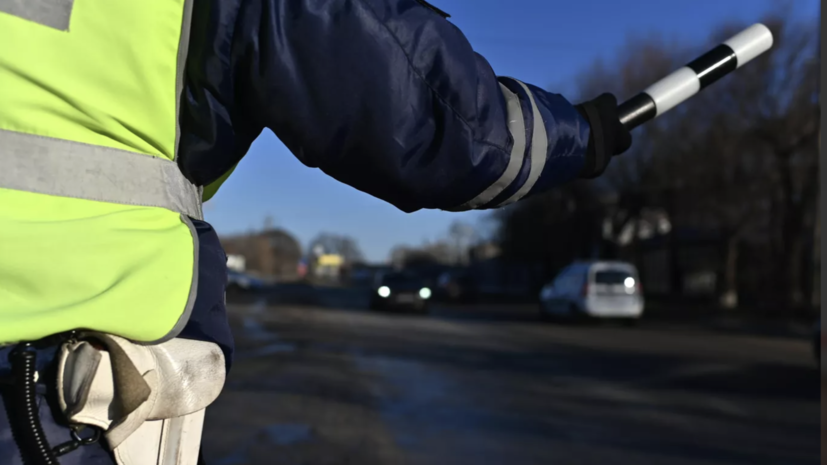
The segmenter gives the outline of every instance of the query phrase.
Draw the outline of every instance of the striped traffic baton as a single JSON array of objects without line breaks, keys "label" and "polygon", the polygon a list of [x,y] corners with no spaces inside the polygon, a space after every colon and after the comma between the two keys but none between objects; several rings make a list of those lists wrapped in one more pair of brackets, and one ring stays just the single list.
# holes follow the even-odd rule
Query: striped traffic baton
[{"label": "striped traffic baton", "polygon": [[701,90],[770,49],[773,43],[772,33],[765,25],[757,23],[744,30],[693,61],[650,86],[618,107],[619,119],[627,130],[631,130],[652,119],[659,116],[693,96]]}]

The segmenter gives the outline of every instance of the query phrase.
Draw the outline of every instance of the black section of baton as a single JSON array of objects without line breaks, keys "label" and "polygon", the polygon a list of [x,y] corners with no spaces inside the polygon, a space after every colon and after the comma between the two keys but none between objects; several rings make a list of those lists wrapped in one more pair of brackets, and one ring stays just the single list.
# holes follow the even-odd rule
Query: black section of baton
[{"label": "black section of baton", "polygon": [[705,54],[689,63],[687,67],[693,70],[697,75],[700,82],[700,89],[703,89],[736,69],[738,64],[737,54],[727,45],[721,44],[716,47]]},{"label": "black section of baton", "polygon": [[650,120],[655,118],[657,114],[657,108],[654,100],[647,94],[642,92],[619,105],[618,110],[619,120],[627,130],[631,130]]}]

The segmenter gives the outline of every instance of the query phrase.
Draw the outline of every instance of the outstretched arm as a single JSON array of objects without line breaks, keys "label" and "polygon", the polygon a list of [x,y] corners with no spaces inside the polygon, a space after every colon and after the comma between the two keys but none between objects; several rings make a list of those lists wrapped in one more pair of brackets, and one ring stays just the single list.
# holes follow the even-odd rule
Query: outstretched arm
[{"label": "outstretched arm", "polygon": [[486,60],[474,52],[463,34],[441,15],[416,0],[248,0],[243,2],[235,26],[235,47],[242,47],[236,85],[244,114],[257,125],[269,127],[304,164],[318,168],[338,180],[410,212],[424,208],[450,210],[494,208],[552,188],[578,177],[585,164],[590,131],[588,122],[566,99],[515,79],[496,76]]}]

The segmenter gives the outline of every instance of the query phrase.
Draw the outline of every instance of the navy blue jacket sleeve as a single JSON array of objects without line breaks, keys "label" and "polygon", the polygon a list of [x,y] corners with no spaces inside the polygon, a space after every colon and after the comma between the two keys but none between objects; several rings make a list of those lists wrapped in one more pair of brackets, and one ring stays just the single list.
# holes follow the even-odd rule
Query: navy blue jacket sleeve
[{"label": "navy blue jacket sleeve", "polygon": [[565,98],[514,79],[496,76],[488,62],[474,51],[462,33],[445,18],[415,0],[243,0],[235,26],[234,46],[240,57],[234,72],[243,113],[257,125],[270,128],[305,165],[318,168],[338,180],[410,212],[425,208],[457,211],[501,206],[574,179],[581,169],[588,140],[588,124]]}]

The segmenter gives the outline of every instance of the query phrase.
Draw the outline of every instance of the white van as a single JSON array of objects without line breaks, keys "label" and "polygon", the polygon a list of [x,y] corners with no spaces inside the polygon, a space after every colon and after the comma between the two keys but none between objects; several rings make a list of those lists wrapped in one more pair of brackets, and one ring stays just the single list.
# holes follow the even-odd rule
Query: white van
[{"label": "white van", "polygon": [[643,315],[644,301],[637,271],[633,264],[624,262],[604,261],[576,262],[562,270],[553,281],[542,288],[540,295],[540,311],[543,316],[574,317],[585,316],[599,318],[622,319],[630,323],[636,322]]}]

